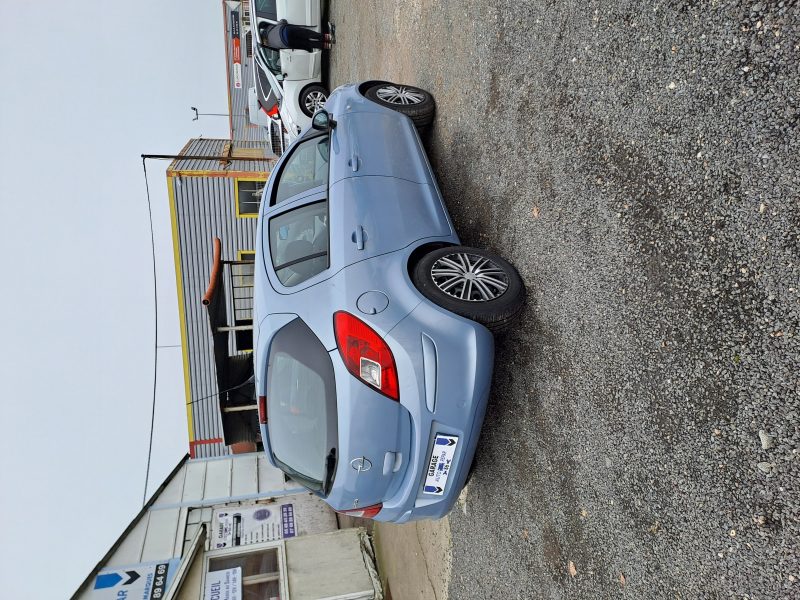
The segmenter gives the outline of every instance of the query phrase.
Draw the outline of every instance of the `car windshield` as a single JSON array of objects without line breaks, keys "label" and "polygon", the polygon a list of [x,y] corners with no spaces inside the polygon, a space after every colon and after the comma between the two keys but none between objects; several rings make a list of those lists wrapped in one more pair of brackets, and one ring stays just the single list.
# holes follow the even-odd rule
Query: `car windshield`
[{"label": "car windshield", "polygon": [[270,346],[267,369],[267,404],[269,440],[273,459],[295,480],[321,495],[327,495],[333,482],[338,441],[338,421],[334,371],[328,352],[319,340],[302,320],[296,319],[276,333]]},{"label": "car windshield", "polygon": [[269,236],[270,252],[273,266],[280,282],[287,287],[292,287],[327,269],[329,240],[328,227],[328,201],[321,201],[290,210],[269,220]]}]

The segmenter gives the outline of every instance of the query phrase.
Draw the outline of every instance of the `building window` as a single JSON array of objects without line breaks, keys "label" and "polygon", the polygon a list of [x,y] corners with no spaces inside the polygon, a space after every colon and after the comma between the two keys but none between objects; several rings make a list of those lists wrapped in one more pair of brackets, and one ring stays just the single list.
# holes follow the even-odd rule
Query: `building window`
[{"label": "building window", "polygon": [[241,569],[241,600],[270,600],[284,597],[282,591],[284,580],[282,572],[282,558],[280,548],[276,547],[258,549],[247,552],[239,552],[235,554],[226,552],[209,558],[206,577],[207,583],[215,573],[224,572],[233,569]]},{"label": "building window", "polygon": [[237,253],[237,262],[231,266],[231,272],[234,308],[234,325],[238,327],[249,327],[249,329],[235,329],[235,346],[237,352],[250,352],[253,348],[253,301],[255,252],[250,250],[242,250]]},{"label": "building window", "polygon": [[236,179],[235,183],[236,217],[257,218],[261,201],[261,197],[266,183],[264,180],[248,180]]}]

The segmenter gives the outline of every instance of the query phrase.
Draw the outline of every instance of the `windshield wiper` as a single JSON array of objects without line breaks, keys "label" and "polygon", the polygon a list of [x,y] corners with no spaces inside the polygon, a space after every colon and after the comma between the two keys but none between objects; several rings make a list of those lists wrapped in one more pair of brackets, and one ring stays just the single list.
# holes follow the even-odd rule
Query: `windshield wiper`
[{"label": "windshield wiper", "polygon": [[332,448],[326,458],[325,480],[323,484],[323,492],[326,496],[330,491],[331,487],[336,465],[336,448]]}]

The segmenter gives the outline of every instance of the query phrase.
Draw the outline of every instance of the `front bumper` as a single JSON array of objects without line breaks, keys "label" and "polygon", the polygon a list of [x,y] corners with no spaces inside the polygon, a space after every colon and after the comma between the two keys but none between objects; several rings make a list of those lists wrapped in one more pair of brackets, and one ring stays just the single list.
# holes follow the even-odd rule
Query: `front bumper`
[{"label": "front bumper", "polygon": [[[385,499],[376,520],[403,523],[411,520],[440,518],[450,511],[462,490],[474,456],[488,400],[493,369],[494,343],[491,333],[483,326],[444,310],[425,300],[387,334],[386,339],[394,355],[401,384],[400,393],[401,404],[411,414],[413,426],[411,447],[404,479],[392,497]],[[436,434],[454,435],[459,439],[443,495],[423,494],[423,487]]]}]

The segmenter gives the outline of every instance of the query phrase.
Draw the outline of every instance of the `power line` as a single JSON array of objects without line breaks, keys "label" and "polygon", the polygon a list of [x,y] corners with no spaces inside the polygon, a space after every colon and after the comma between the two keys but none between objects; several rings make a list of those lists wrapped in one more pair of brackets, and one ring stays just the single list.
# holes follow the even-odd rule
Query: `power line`
[{"label": "power line", "polygon": [[154,356],[153,393],[149,442],[146,471],[142,505],[144,506],[146,503],[153,444],[156,401],[157,375],[158,371],[158,305],[156,263],[156,258],[152,209],[146,169],[145,157],[143,155],[142,163],[146,189],[146,193],[151,239],[151,246],[153,273],[154,317],[155,322],[154,327]]},{"label": "power line", "polygon": [[186,403],[186,407],[202,401],[217,397],[225,393],[231,392],[243,387],[250,383],[254,383],[255,379],[255,375],[253,375],[242,383],[226,389],[219,391],[216,393],[203,397],[192,400]]},{"label": "power line", "polygon": [[[162,347],[166,348],[179,347],[181,345],[158,346],[158,304],[156,258],[152,209],[146,166],[146,159],[159,159],[163,160],[188,159],[218,160],[227,158],[218,156],[165,155],[141,154],[145,184],[151,240],[151,248],[153,272],[154,318],[154,360],[153,393],[147,461],[142,506],[146,504],[153,445],[158,365],[158,350]],[[189,402],[187,406],[242,387],[250,381],[249,380],[241,384],[215,394]],[[234,160],[255,161],[266,161],[271,160],[266,158],[238,158]]]}]

